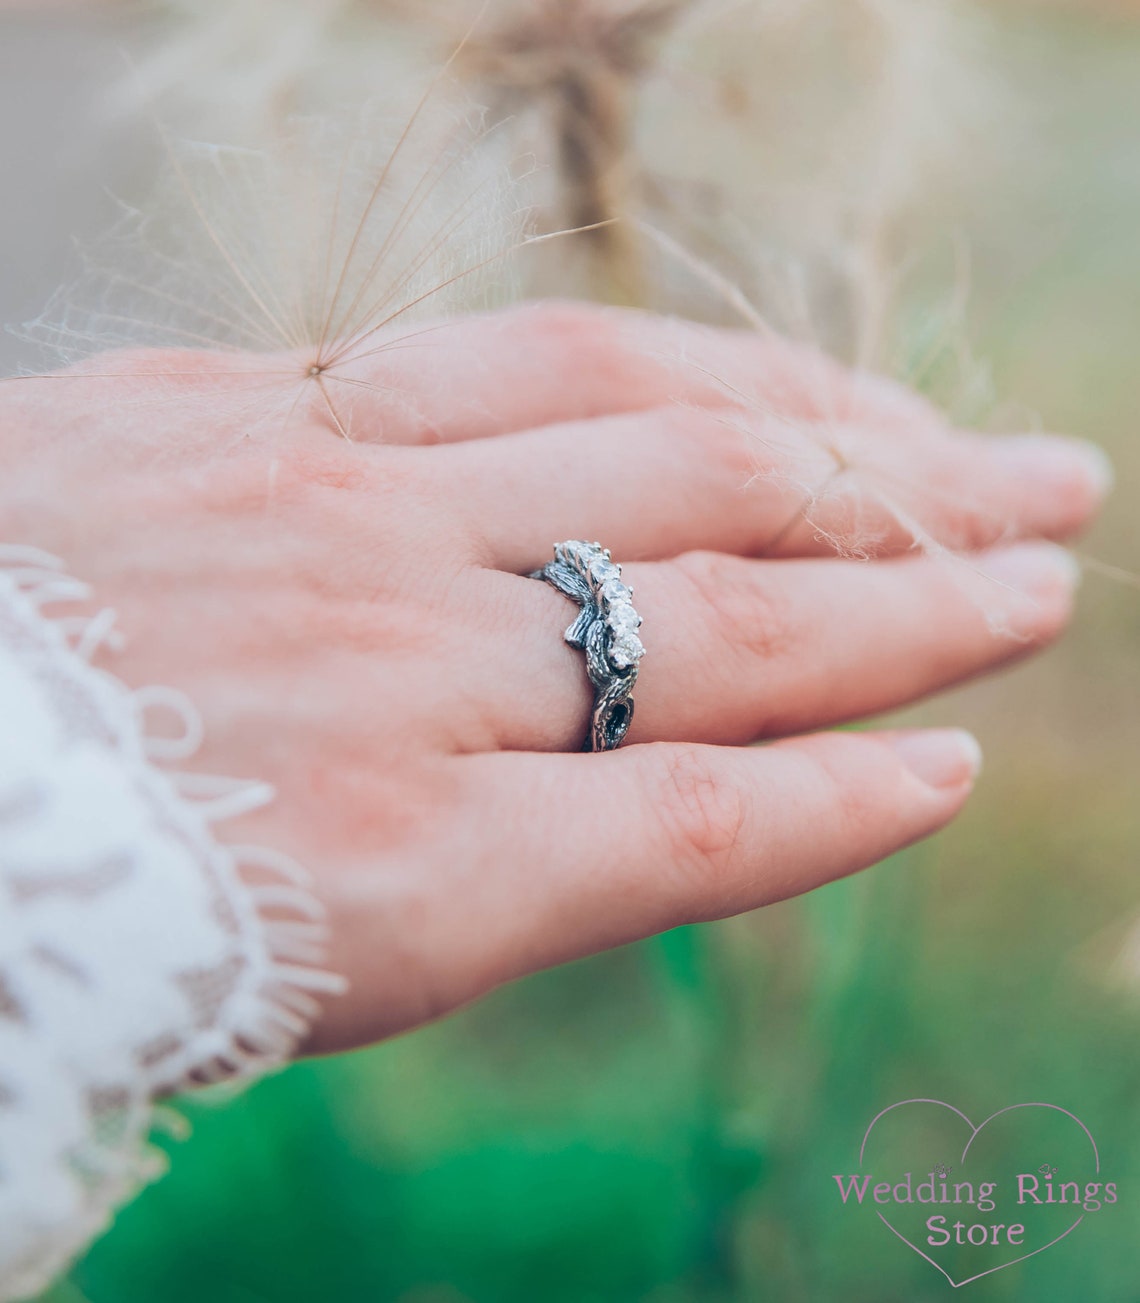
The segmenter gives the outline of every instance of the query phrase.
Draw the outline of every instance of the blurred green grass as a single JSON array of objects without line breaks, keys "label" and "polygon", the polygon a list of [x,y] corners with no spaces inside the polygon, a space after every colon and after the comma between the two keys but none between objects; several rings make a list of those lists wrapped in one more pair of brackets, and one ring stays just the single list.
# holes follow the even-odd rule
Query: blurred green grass
[{"label": "blurred green grass", "polygon": [[[829,1173],[850,1168],[869,1117],[906,1095],[937,1095],[978,1116],[1031,1097],[1068,1106],[1090,1124],[1125,1197],[1059,1248],[970,1286],[973,1301],[1127,1303],[1140,1299],[1140,1054],[1138,1000],[1107,990],[1100,976],[1130,914],[1140,911],[1140,675],[1140,592],[1089,574],[1078,628],[1062,647],[1013,678],[977,685],[921,712],[975,727],[987,750],[988,771],[969,812],[955,829],[862,877],[752,917],[677,933],[510,987],[448,1022],[361,1055],[296,1066],[228,1104],[187,1101],[194,1137],[173,1147],[173,1172],[122,1214],[113,1230],[48,1298],[53,1303],[462,1303],[587,1303],[633,1299],[652,1303],[925,1303],[950,1293],[941,1276],[886,1235],[836,1214]],[[973,253],[970,335],[992,367],[993,390],[1039,411],[1047,424],[1106,444],[1119,467],[1119,493],[1085,552],[1140,572],[1140,448],[1134,430],[1140,391],[1140,26],[1102,17],[1028,14],[1004,19],[1000,45],[1035,125],[1024,155],[938,220],[966,233]]]}]

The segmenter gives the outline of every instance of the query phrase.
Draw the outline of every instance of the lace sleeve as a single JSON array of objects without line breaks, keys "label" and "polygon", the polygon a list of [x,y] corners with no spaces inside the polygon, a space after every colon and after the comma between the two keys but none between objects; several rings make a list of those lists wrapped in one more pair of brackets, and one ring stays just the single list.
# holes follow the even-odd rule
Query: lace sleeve
[{"label": "lace sleeve", "polygon": [[[165,688],[133,693],[88,662],[96,649],[116,639],[113,614],[49,619],[49,604],[85,602],[91,595],[52,558],[32,548],[0,547],[0,1301],[37,1292],[109,1222],[115,1208],[163,1170],[162,1159],[147,1143],[155,1097],[180,1086],[263,1071],[286,1058],[316,1013],[315,993],[341,990],[341,982],[322,971],[322,918],[297,865],[268,850],[219,844],[210,824],[269,802],[274,793],[262,785],[177,773],[154,762],[188,760],[200,737],[190,703]],[[187,734],[179,741],[146,737],[146,711],[158,702],[179,709]]]}]

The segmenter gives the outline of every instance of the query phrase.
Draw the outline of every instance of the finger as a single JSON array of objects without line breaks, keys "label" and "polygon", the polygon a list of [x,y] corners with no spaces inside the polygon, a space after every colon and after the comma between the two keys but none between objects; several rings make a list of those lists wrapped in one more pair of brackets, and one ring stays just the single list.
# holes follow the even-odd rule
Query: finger
[{"label": "finger", "polygon": [[[679,400],[717,406],[736,401],[737,385],[764,391],[767,399],[803,407],[822,395],[851,389],[846,371],[822,353],[775,336],[705,327],[634,310],[570,302],[547,301],[412,326],[397,325],[384,334],[280,353],[151,348],[104,353],[60,374],[72,378],[75,404],[96,402],[106,380],[129,381],[134,401],[168,397],[171,391],[227,400],[224,412],[216,406],[206,423],[197,414],[180,423],[179,436],[216,447],[219,420],[247,432],[254,417],[269,415],[287,427],[306,414],[306,425],[354,442],[419,445],[478,439],[551,424],[655,407]],[[13,401],[28,388],[24,383],[10,393]]]},{"label": "finger", "polygon": [[1069,538],[1088,524],[1107,491],[1109,475],[1103,453],[1085,442],[1044,436],[999,438],[955,433],[940,423],[909,427],[905,434],[865,426],[821,432],[820,428],[747,412],[672,406],[432,450],[430,476],[451,518],[463,521],[495,567],[525,573],[549,560],[552,543],[565,538],[598,538],[621,560],[665,557],[696,548],[752,555],[890,554],[922,545],[974,550],[1014,537]]},{"label": "finger", "polygon": [[[868,385],[817,350],[770,334],[713,328],[633,310],[569,302],[548,301],[401,330],[384,339],[332,352],[319,371],[313,411],[318,418],[334,406],[339,427],[348,427],[355,441],[428,444],[484,438],[556,423],[647,409],[678,401],[717,406],[753,396],[763,407],[773,403],[800,416],[843,415],[862,390],[881,389],[885,400],[925,406],[906,390],[877,381]],[[312,359],[300,359],[307,372]]]},{"label": "finger", "polygon": [[[1030,653],[1056,637],[1068,622],[1078,570],[1070,555],[1051,543],[1005,547],[959,560],[913,556],[874,564],[860,561],[749,561],[719,553],[689,553],[672,562],[630,566],[623,571],[644,622],[639,633],[648,650],[639,672],[629,742],[680,741],[732,744],[830,726],[899,707]],[[552,587],[509,576],[488,576],[496,591],[487,608],[510,611],[509,638],[496,628],[497,651],[482,659],[493,670],[483,684],[502,748],[573,751],[583,743],[592,701],[580,654],[559,637],[574,615],[574,605]]]},{"label": "finger", "polygon": [[[969,795],[981,758],[971,735],[949,730],[916,733],[821,735],[760,748],[717,748],[666,744],[630,748],[601,756],[500,754],[466,758],[462,805],[485,831],[477,846],[464,845],[474,889],[462,899],[486,901],[485,912],[466,931],[478,954],[496,955],[496,981],[685,924],[728,916],[797,895],[857,871],[938,830],[958,813]],[[470,954],[454,956],[460,973],[475,961]],[[487,977],[486,961],[476,969]]]},{"label": "finger", "polygon": [[[389,781],[371,794],[371,806],[399,808],[395,838],[382,821],[368,831],[381,845],[370,860],[326,883],[325,893],[337,946],[338,971],[349,974],[362,999],[330,1003],[308,1048],[331,1051],[374,1040],[439,1016],[512,978],[684,924],[723,917],[794,896],[863,868],[942,827],[963,808],[980,765],[978,745],[969,734],[950,731],[819,735],[755,749],[663,744],[631,747],[603,755],[491,753],[452,758],[432,786],[437,800],[391,792]],[[350,784],[368,784],[366,769],[347,775]]]}]

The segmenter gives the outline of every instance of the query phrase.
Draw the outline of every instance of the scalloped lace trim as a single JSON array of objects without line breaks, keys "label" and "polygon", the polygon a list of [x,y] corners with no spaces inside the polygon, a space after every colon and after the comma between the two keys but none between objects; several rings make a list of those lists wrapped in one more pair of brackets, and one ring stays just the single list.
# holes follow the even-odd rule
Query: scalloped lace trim
[{"label": "scalloped lace trim", "polygon": [[[92,590],[66,573],[61,561],[34,548],[0,545],[0,1300],[33,1294],[109,1223],[115,1208],[163,1170],[162,1157],[147,1146],[156,1097],[179,1087],[259,1074],[285,1061],[318,1013],[317,995],[343,992],[345,983],[323,969],[326,941],[323,913],[300,866],[275,850],[219,843],[211,825],[273,801],[269,785],[156,767],[190,760],[203,738],[200,717],[186,696],[168,687],[133,691],[89,662],[98,650],[121,645],[113,611],[48,616],[52,604],[90,602]],[[157,709],[182,719],[182,737],[148,734],[147,718]]]}]

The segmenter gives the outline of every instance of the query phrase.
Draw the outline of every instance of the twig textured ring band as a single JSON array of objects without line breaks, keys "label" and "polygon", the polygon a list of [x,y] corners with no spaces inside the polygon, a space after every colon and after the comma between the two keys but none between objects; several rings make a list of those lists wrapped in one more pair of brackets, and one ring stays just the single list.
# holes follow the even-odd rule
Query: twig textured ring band
[{"label": "twig textured ring band", "polygon": [[572,540],[554,545],[554,560],[529,577],[546,581],[580,605],[580,613],[564,634],[567,643],[585,652],[587,673],[595,694],[595,703],[584,751],[608,751],[619,746],[627,734],[634,712],[632,693],[645,649],[637,633],[642,621],[632,604],[632,590],[621,581],[621,567],[613,562],[610,552],[597,543]]}]

